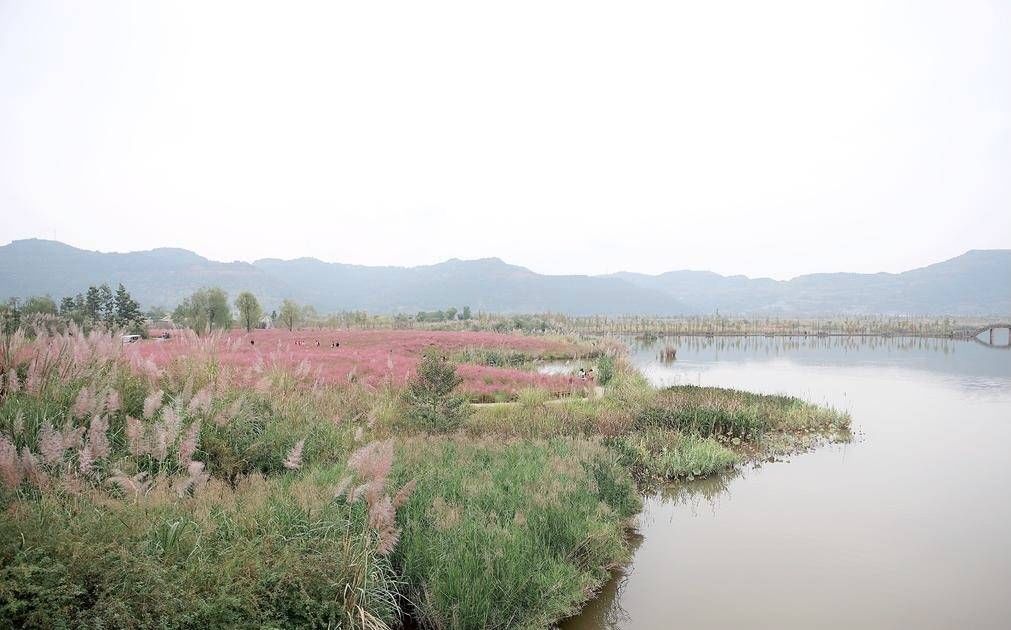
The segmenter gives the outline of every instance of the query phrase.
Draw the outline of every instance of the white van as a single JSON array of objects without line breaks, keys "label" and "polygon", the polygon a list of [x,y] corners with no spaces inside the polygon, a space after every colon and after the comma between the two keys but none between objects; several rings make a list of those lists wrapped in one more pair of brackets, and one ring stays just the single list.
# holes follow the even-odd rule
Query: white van
[{"label": "white van", "polygon": [[131,334],[122,336],[122,341],[124,344],[133,343],[140,340],[142,336],[135,334]]}]

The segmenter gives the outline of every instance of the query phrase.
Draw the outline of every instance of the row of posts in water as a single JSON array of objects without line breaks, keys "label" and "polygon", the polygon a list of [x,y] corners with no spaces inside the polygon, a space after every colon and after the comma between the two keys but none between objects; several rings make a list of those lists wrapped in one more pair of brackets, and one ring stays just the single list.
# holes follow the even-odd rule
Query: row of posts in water
[{"label": "row of posts in water", "polygon": [[843,335],[847,336],[876,335],[954,337],[985,323],[977,320],[891,318],[831,319],[780,319],[768,318],[756,319],[701,317],[695,318],[652,318],[631,316],[614,318],[604,317],[590,317],[568,318],[567,323],[574,332],[590,332],[637,335],[678,336],[766,335],[773,336],[822,336]]},{"label": "row of posts in water", "polygon": [[309,326],[367,329],[380,328],[465,330],[469,329],[506,331],[520,329],[529,332],[538,332],[673,336],[862,336],[916,336],[946,338],[958,337],[987,324],[988,320],[973,318],[895,316],[884,317],[768,318],[751,318],[714,315],[673,317],[629,316],[569,316],[553,313],[530,315],[498,315],[478,312],[472,319],[440,322],[421,322],[405,315],[393,316],[347,311],[304,323]]}]

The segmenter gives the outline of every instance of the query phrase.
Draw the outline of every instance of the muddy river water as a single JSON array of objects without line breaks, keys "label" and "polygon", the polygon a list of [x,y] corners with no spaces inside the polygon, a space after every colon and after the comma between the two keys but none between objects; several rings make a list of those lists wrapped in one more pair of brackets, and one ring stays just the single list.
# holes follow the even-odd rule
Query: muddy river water
[{"label": "muddy river water", "polygon": [[[1011,351],[986,347],[971,341],[865,338],[686,338],[632,345],[635,364],[658,386],[685,383],[734,387],[768,393],[788,393],[851,412],[855,440],[719,477],[674,486],[647,498],[636,537],[633,560],[580,615],[562,624],[569,629],[633,628],[1011,628]],[[662,362],[660,348],[677,347],[677,361]]]}]

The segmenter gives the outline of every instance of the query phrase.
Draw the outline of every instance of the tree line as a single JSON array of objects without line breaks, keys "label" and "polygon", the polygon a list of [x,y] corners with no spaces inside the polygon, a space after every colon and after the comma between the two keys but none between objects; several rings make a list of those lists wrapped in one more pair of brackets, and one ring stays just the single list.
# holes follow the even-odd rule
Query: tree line
[{"label": "tree line", "polygon": [[[240,292],[234,302],[235,312],[229,307],[227,292],[219,288],[212,287],[198,290],[181,302],[173,311],[172,319],[175,324],[190,328],[199,333],[217,329],[228,330],[237,324],[248,331],[266,326],[263,308],[254,294],[248,291]],[[289,299],[285,299],[278,310],[273,310],[269,315],[269,323],[294,330],[304,319],[315,316],[315,311],[312,307],[300,305]]]},{"label": "tree line", "polygon": [[62,298],[58,305],[51,296],[32,296],[22,299],[12,298],[0,307],[0,317],[3,321],[5,329],[16,329],[24,318],[57,318],[69,322],[73,322],[84,329],[88,329],[100,326],[109,329],[123,329],[139,333],[144,329],[145,314],[141,310],[139,303],[133,299],[123,284],[119,284],[115,292],[105,283],[96,286],[92,285],[84,292]]},{"label": "tree line", "polygon": [[466,321],[472,318],[471,310],[469,306],[464,306],[459,310],[455,307],[450,307],[444,310],[428,311],[418,311],[414,319],[419,322],[431,322],[452,321],[457,320]]},{"label": "tree line", "polygon": [[86,330],[97,327],[147,336],[148,323],[155,323],[169,315],[173,325],[192,329],[199,334],[215,330],[226,330],[238,326],[249,332],[255,328],[282,327],[291,331],[303,325],[348,326],[374,324],[377,319],[395,327],[409,325],[412,319],[417,322],[469,321],[473,318],[470,306],[431,311],[420,311],[414,316],[399,313],[390,320],[361,311],[346,311],[321,317],[311,305],[303,305],[286,298],[278,308],[267,313],[253,292],[241,291],[231,303],[226,291],[218,287],[208,287],[197,290],[180,302],[171,312],[157,305],[144,312],[122,283],[114,291],[105,283],[91,286],[85,291],[56,300],[49,296],[31,296],[23,299],[13,298],[0,305],[0,317],[5,328],[15,329],[24,317],[47,317],[74,323]]}]

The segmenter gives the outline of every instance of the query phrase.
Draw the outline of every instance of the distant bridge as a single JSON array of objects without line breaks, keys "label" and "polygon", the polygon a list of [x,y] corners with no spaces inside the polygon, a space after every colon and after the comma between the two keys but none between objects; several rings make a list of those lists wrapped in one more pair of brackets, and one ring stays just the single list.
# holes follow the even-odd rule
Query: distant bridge
[{"label": "distant bridge", "polygon": [[[967,339],[972,339],[983,345],[990,347],[1006,349],[1011,348],[1011,323],[995,323],[985,325],[981,327],[964,331],[960,336]],[[1003,344],[999,344],[995,343],[994,338],[995,331],[1008,330],[1008,341]],[[988,332],[988,340],[981,339],[980,336]]]}]

